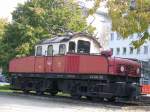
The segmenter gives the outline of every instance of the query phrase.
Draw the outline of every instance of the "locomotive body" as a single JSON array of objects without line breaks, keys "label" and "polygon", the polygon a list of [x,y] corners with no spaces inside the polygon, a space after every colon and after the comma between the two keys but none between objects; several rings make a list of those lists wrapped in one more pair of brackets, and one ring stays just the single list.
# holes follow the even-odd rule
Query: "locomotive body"
[{"label": "locomotive body", "polygon": [[109,100],[115,100],[115,98],[122,98],[133,99],[137,98],[140,94],[139,80],[140,76],[140,65],[135,61],[130,60],[126,59],[111,57],[110,52],[104,52],[100,50],[100,45],[94,38],[82,33],[78,33],[70,36],[62,36],[56,37],[51,39],[43,40],[35,47],[35,56],[24,57],[22,58],[17,58],[10,61],[9,70],[11,74],[11,85],[12,89],[19,90],[23,90],[24,92],[35,91],[39,94],[44,94],[44,92],[52,93],[50,94],[54,95],[58,93],[56,92],[61,92],[70,93],[74,98],[78,98],[82,96],[86,96],[88,98],[102,98],[100,99],[106,98]]}]

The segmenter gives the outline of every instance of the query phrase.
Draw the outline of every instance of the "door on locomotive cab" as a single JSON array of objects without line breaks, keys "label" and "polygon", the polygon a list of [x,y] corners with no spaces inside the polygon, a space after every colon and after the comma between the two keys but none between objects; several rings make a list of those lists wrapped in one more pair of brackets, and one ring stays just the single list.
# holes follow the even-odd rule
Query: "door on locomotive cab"
[{"label": "door on locomotive cab", "polygon": [[59,44],[59,51],[58,55],[53,57],[53,72],[58,73],[64,73],[65,67],[65,60],[66,48],[66,44]]},{"label": "door on locomotive cab", "polygon": [[88,41],[79,40],[78,42],[77,53],[90,53],[90,42]]},{"label": "door on locomotive cab", "polygon": [[53,70],[53,66],[52,68],[53,62],[53,45],[48,45],[47,50],[47,57],[45,59],[45,71],[48,72],[52,72]]},{"label": "door on locomotive cab", "polygon": [[76,53],[75,52],[76,45],[75,42],[71,42],[73,41],[69,42],[69,51],[68,52],[72,53]]},{"label": "door on locomotive cab", "polygon": [[44,60],[45,62],[45,56],[42,55],[44,55],[43,52],[43,47],[41,46],[37,46],[36,51],[35,61],[34,64],[35,72],[37,73],[41,73],[45,72],[45,65]]},{"label": "door on locomotive cab", "polygon": [[47,56],[53,56],[53,45],[49,45],[47,49]]}]

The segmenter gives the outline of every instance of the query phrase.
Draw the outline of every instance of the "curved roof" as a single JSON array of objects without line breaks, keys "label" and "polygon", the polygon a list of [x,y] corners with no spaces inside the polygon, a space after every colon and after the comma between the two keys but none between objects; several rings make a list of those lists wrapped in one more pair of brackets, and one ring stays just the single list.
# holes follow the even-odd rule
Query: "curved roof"
[{"label": "curved roof", "polygon": [[68,35],[64,35],[53,37],[55,38],[45,39],[41,40],[37,45],[42,45],[46,44],[57,43],[66,42],[73,38],[77,37],[82,36],[92,39],[99,47],[101,47],[100,43],[96,40],[96,38],[88,34],[84,33],[74,33],[76,34]]}]

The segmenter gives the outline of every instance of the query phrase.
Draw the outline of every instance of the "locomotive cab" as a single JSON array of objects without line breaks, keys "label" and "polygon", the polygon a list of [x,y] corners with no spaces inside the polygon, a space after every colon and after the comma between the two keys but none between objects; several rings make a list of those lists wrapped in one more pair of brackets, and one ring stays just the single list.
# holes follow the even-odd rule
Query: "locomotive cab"
[{"label": "locomotive cab", "polygon": [[46,39],[39,42],[35,47],[35,56],[45,56],[60,55],[64,55],[68,53],[72,53],[89,54],[99,54],[100,52],[100,47],[101,47],[100,45],[95,38],[88,36],[84,34],[76,34],[74,35],[58,36],[50,39]]}]

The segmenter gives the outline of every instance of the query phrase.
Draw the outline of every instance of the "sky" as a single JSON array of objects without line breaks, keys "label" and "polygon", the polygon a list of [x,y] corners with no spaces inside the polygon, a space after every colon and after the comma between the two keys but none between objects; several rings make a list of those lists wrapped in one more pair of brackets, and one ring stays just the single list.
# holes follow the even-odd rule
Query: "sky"
[{"label": "sky", "polygon": [[[100,15],[96,14],[92,15],[94,16],[89,16],[88,20],[87,18],[87,23],[91,23],[91,21],[93,21],[92,24],[95,28],[96,26],[95,34],[96,34],[98,38],[100,38],[104,36],[104,34],[107,35],[105,32],[109,32],[110,30],[110,23],[109,21],[105,21],[106,19]],[[10,20],[10,23],[12,19],[11,14],[15,9],[16,8],[18,3],[24,4],[23,3],[28,0],[0,0],[0,18],[7,18],[9,22]],[[79,4],[83,7],[90,8],[92,7],[94,2],[91,0],[85,2],[85,0],[77,0]],[[101,7],[97,10],[104,12],[107,12],[107,8],[105,6],[105,2],[101,4],[103,6],[99,6]],[[106,40],[98,40],[102,42],[106,42]],[[103,45],[106,46],[108,45]]]},{"label": "sky", "polygon": [[5,18],[7,18],[10,22],[11,20],[11,11],[12,13],[14,9],[15,11],[15,7],[16,7],[18,3],[23,3],[27,0],[0,0],[0,17]]}]

